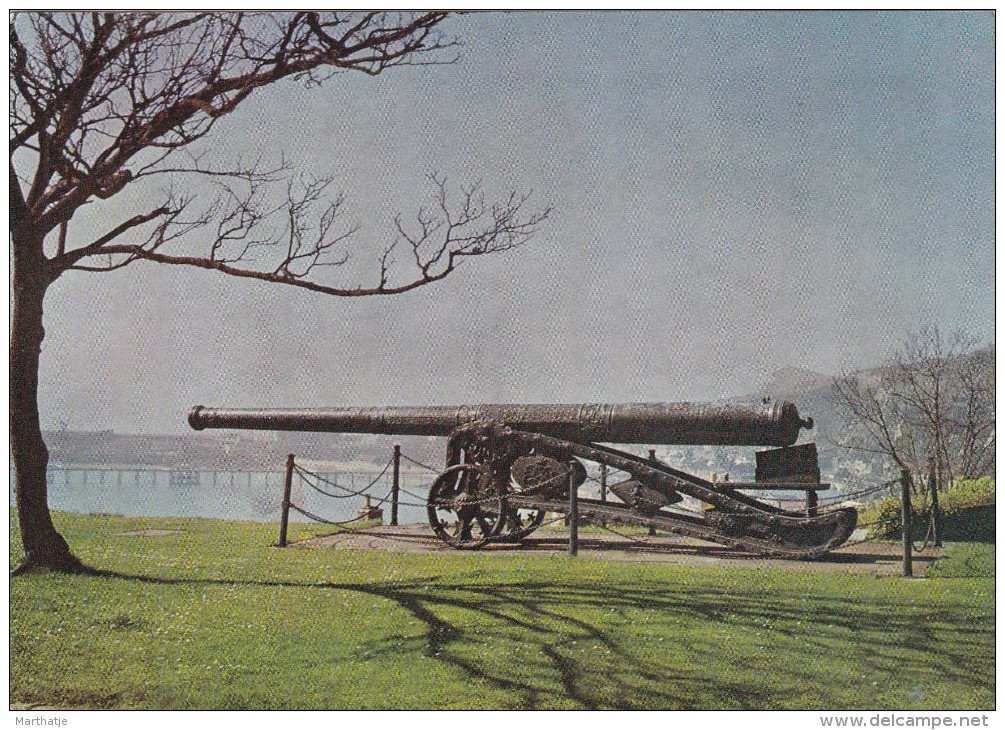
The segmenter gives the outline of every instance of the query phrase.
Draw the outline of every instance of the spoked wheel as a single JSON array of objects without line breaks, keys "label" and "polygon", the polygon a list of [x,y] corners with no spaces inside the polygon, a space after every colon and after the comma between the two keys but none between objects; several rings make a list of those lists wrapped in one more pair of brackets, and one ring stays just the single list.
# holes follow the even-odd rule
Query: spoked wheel
[{"label": "spoked wheel", "polygon": [[522,507],[518,508],[510,507],[506,514],[506,522],[500,540],[508,542],[518,542],[532,533],[542,524],[545,516],[545,510],[529,507]]},{"label": "spoked wheel", "polygon": [[436,535],[447,544],[460,549],[473,549],[481,547],[499,535],[505,523],[503,496],[495,485],[487,468],[476,464],[458,464],[447,469],[438,476],[431,486],[427,506],[428,519]]}]

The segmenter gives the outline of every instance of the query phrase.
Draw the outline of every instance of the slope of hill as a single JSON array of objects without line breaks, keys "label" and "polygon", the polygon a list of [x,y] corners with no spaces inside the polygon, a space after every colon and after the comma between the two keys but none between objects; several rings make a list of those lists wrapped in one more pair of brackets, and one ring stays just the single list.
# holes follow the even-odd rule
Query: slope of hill
[{"label": "slope of hill", "polygon": [[[838,445],[839,435],[847,428],[834,404],[831,389],[834,376],[805,369],[790,367],[774,372],[765,383],[749,394],[726,399],[725,402],[758,407],[772,402],[789,401],[796,405],[801,416],[814,418],[814,430],[801,432],[800,443],[815,442],[818,449],[822,480],[835,485],[835,493],[886,481],[893,476],[893,466],[880,456],[869,458]],[[753,480],[755,463],[753,451],[749,448],[717,447],[664,447],[662,455],[668,462],[702,476],[714,472],[719,476],[728,472],[732,480]],[[869,369],[862,374],[876,372]]]}]

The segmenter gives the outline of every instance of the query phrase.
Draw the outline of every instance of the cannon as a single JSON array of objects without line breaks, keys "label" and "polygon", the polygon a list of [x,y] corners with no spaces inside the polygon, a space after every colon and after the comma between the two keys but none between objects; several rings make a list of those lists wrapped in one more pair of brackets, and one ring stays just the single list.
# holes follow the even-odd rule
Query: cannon
[{"label": "cannon", "polygon": [[[812,419],[802,419],[794,403],[780,402],[761,408],[712,404],[672,403],[600,404],[507,404],[268,410],[193,408],[188,418],[192,429],[216,428],[448,437],[446,467],[432,483],[427,502],[427,517],[436,536],[454,548],[475,549],[496,541],[520,541],[540,526],[546,513],[567,511],[570,490],[577,490],[588,480],[589,464],[624,473],[625,478],[608,486],[619,502],[579,498],[579,513],[663,530],[766,556],[814,558],[844,543],[855,528],[858,516],[852,507],[819,512],[815,493],[822,488],[814,443],[795,445],[802,429],[812,429]],[[715,445],[773,447],[757,453],[757,476],[754,483],[714,482],[656,461],[613,448],[612,444]],[[807,510],[791,511],[765,503],[749,493],[759,489],[798,489],[807,492]],[[701,509],[682,508],[686,496]]]}]

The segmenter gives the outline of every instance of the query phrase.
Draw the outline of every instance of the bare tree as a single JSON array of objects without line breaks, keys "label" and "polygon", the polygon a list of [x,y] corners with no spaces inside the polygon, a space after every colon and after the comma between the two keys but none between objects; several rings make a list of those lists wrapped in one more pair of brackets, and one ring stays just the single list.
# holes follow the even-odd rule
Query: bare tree
[{"label": "bare tree", "polygon": [[848,425],[841,444],[859,452],[887,456],[901,469],[922,472],[928,459],[934,459],[940,483],[950,482],[956,478],[977,477],[991,472],[995,449],[994,352],[991,347],[978,348],[975,338],[959,332],[947,337],[933,326],[908,336],[898,351],[883,367],[869,373],[845,373],[834,380],[832,398]]},{"label": "bare tree", "polygon": [[[333,193],[333,179],[295,176],[285,164],[243,163],[221,166],[211,162],[206,141],[216,124],[263,88],[288,78],[312,87],[343,71],[375,75],[395,66],[452,63],[457,42],[439,32],[445,13],[297,13],[200,13],[22,13],[10,19],[10,226],[13,268],[10,419],[18,517],[26,556],[23,568],[79,569],[79,563],[53,526],[48,507],[46,481],[48,454],[41,434],[38,401],[38,368],[43,337],[43,303],[49,287],[66,271],[108,272],[138,261],[194,267],[346,297],[399,294],[444,278],[465,258],[509,250],[527,241],[550,213],[547,209],[530,210],[528,195],[513,193],[501,201],[487,203],[478,185],[454,193],[443,176],[431,176],[432,201],[410,222],[398,216],[395,230],[376,252],[372,284],[340,283],[331,276],[349,259],[354,226],[346,220],[344,197]],[[200,208],[185,177],[197,176],[219,193]],[[102,231],[81,221],[83,208],[101,210]],[[156,202],[126,218],[115,215],[136,199]],[[404,248],[412,272],[404,274],[392,253]],[[142,190],[143,196],[124,196],[125,190]]]}]

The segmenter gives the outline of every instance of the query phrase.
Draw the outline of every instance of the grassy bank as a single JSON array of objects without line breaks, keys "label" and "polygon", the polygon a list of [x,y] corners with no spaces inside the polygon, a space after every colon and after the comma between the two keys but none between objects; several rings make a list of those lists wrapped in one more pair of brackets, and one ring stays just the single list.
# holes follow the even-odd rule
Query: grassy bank
[{"label": "grassy bank", "polygon": [[[994,587],[992,546],[966,547],[956,568],[952,557],[927,581],[762,569],[689,568],[675,565],[618,563],[556,556],[491,555],[474,553],[423,554],[274,548],[275,526],[204,520],[57,515],[57,525],[87,564],[106,572],[99,576],[38,575],[11,579],[11,701],[69,706],[172,709],[564,708],[711,709],[986,709],[994,707]],[[145,527],[182,532],[157,538],[122,535]],[[294,539],[313,529],[296,525]],[[12,526],[12,560],[19,542]]]},{"label": "grassy bank", "polygon": [[[995,543],[995,515],[996,489],[995,480],[985,477],[977,480],[961,480],[939,493],[942,539],[947,541]],[[880,538],[897,538],[902,534],[901,519],[902,506],[900,497],[890,497],[863,507],[859,513],[859,524],[871,524],[870,536]],[[913,497],[913,507],[916,513],[913,523],[914,539],[924,540],[932,514],[932,505],[927,489],[923,491]]]}]

